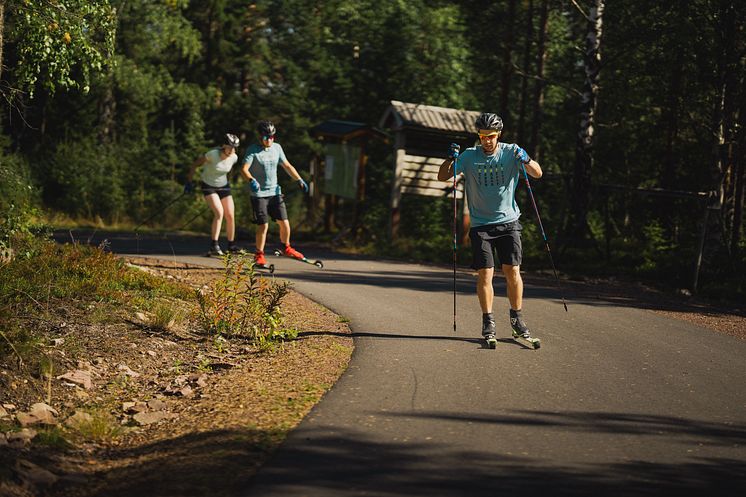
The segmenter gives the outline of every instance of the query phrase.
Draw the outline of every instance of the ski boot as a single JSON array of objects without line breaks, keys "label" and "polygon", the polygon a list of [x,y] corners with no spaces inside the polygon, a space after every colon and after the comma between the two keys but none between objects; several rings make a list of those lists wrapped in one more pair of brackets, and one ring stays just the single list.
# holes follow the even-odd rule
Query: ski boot
[{"label": "ski boot", "polygon": [[256,251],[254,257],[254,264],[259,267],[265,267],[267,263],[264,251]]},{"label": "ski boot", "polygon": [[511,310],[510,316],[510,320],[512,331],[512,337],[517,342],[535,349],[540,348],[540,339],[531,337],[530,331],[521,317],[520,312]]},{"label": "ski boot", "polygon": [[493,315],[491,313],[487,314],[483,314],[483,318],[482,335],[484,338],[489,349],[495,349],[497,344],[496,335],[496,327]]},{"label": "ski boot", "polygon": [[223,256],[224,254],[220,247],[219,243],[217,241],[213,241],[215,242],[212,242],[208,251],[206,255],[209,257],[212,256]]},{"label": "ski boot", "polygon": [[293,248],[288,244],[289,245],[286,245],[283,251],[283,255],[287,257],[295,258],[296,259],[301,260],[305,259],[304,255]]},{"label": "ski boot", "polygon": [[254,268],[257,269],[267,270],[271,273],[274,273],[275,268],[274,264],[267,265],[267,263],[264,251],[256,251],[254,255]]}]

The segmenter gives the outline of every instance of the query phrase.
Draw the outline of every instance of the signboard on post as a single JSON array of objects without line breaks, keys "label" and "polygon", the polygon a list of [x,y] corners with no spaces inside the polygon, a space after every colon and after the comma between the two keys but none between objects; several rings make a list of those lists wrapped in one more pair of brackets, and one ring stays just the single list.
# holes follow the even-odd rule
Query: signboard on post
[{"label": "signboard on post", "polygon": [[356,199],[358,187],[358,170],[360,155],[360,147],[346,143],[325,143],[325,158],[324,181],[323,192],[326,194],[336,195],[340,197],[351,199]]}]

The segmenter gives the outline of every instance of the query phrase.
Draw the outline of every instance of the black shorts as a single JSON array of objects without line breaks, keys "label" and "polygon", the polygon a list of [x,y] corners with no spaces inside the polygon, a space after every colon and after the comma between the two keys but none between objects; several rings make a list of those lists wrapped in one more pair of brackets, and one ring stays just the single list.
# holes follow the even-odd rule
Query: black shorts
[{"label": "black shorts", "polygon": [[469,234],[472,247],[473,256],[472,269],[495,268],[494,252],[497,253],[498,261],[503,265],[520,266],[522,260],[521,223],[517,220],[512,223],[487,225],[471,228]]},{"label": "black shorts", "polygon": [[258,225],[267,224],[270,216],[275,221],[288,219],[287,212],[284,200],[284,195],[281,194],[270,197],[251,197],[251,201],[253,213],[253,223]]},{"label": "black shorts", "polygon": [[219,187],[214,187],[204,182],[201,182],[200,185],[203,195],[206,196],[213,194],[217,194],[220,199],[233,195],[231,193],[230,185],[228,182],[226,185]]}]

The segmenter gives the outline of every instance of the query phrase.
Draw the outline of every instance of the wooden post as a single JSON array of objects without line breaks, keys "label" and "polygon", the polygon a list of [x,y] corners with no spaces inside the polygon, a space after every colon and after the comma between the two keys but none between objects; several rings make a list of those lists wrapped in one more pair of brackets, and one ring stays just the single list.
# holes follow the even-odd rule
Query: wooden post
[{"label": "wooden post", "polygon": [[365,199],[366,177],[366,172],[367,158],[366,152],[367,138],[362,138],[360,145],[360,154],[358,160],[357,188],[354,211],[354,217],[352,225],[354,233],[353,236],[356,236],[359,226],[359,218],[361,207]]},{"label": "wooden post", "polygon": [[405,144],[404,135],[402,131],[397,131],[395,141],[395,151],[394,178],[392,182],[391,201],[391,214],[389,226],[389,237],[392,241],[397,237],[399,228],[400,218],[399,208],[401,200],[402,174],[405,164],[405,157],[406,153],[404,148]]},{"label": "wooden post", "polygon": [[706,204],[702,224],[702,229],[700,235],[699,245],[698,249],[692,286],[692,293],[696,295],[698,286],[698,279],[702,260],[707,231],[707,227],[709,220],[710,206]]}]

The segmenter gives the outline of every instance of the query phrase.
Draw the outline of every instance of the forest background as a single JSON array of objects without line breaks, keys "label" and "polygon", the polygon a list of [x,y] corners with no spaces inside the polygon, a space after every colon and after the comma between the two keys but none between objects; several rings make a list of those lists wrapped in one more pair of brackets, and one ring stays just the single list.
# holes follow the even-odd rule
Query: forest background
[{"label": "forest background", "polygon": [[[422,0],[271,0],[0,0],[0,91],[3,97],[0,136],[0,250],[10,251],[18,233],[41,233],[59,225],[88,224],[103,228],[132,229],[182,193],[188,165],[230,131],[241,135],[240,157],[254,137],[255,121],[272,119],[288,158],[308,180],[308,163],[323,147],[308,131],[327,118],[376,124],[392,100],[499,113],[505,122],[503,141],[519,143],[544,166],[545,178],[531,182],[558,268],[565,274],[626,277],[740,302],[746,294],[746,241],[743,218],[746,151],[746,7],[740,2],[721,0],[624,1],[586,0],[508,0],[497,2]],[[386,234],[394,159],[390,141],[371,144],[364,202],[359,211],[363,229],[340,238],[354,206],[343,204],[332,233],[325,233],[299,195],[289,196],[291,218],[308,239],[327,240],[364,252],[443,262],[451,258],[451,200],[404,196],[399,239],[391,241]],[[210,217],[197,195],[157,216],[158,228],[206,230]],[[522,186],[517,199],[524,213],[526,264],[531,269],[550,268],[531,202]],[[239,224],[249,230],[247,194],[239,187],[236,193]],[[462,247],[461,262],[468,262],[468,251]]]}]

